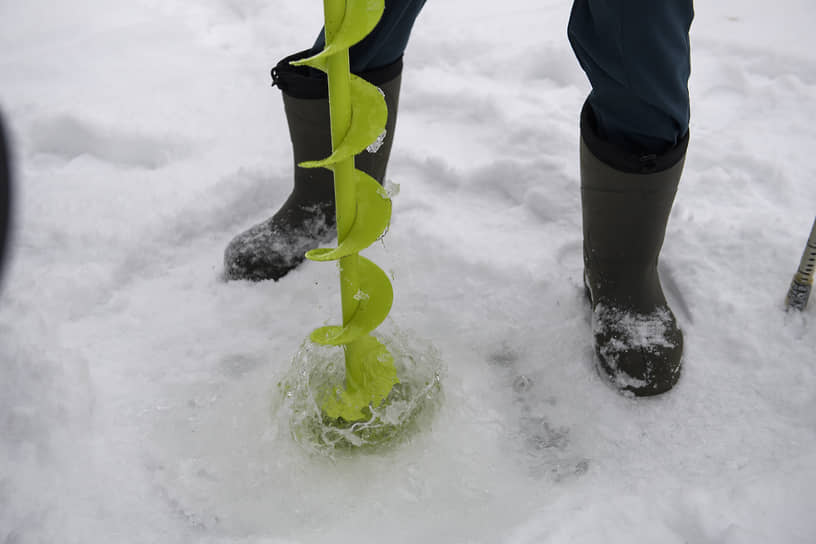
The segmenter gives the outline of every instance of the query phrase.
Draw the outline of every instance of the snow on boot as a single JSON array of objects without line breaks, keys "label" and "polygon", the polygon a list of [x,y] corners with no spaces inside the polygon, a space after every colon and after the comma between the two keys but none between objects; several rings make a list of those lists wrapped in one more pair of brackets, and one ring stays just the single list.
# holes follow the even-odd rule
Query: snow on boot
[{"label": "snow on boot", "polygon": [[680,377],[683,337],[673,313],[667,304],[658,275],[657,266],[667,222],[681,175],[688,141],[688,134],[675,146],[664,153],[643,155],[629,154],[599,137],[595,118],[590,106],[585,104],[581,119],[581,140],[580,159],[585,268],[584,281],[593,312],[593,334],[599,368],[620,390],[639,396],[657,395],[672,388]]},{"label": "snow on boot", "polygon": [[[298,167],[300,162],[323,159],[331,153],[331,138],[327,80],[325,74],[307,67],[293,67],[289,62],[311,55],[308,50],[283,59],[272,71],[273,83],[281,89],[294,155],[294,183],[292,192],[280,209],[269,219],[236,236],[225,249],[224,272],[226,280],[278,280],[302,262],[306,252],[330,241],[336,235],[333,175],[330,171],[322,168],[309,169]],[[395,128],[402,68],[402,59],[389,65],[357,75],[380,88],[385,97],[389,115],[384,135],[355,158],[355,166],[383,184]]]}]

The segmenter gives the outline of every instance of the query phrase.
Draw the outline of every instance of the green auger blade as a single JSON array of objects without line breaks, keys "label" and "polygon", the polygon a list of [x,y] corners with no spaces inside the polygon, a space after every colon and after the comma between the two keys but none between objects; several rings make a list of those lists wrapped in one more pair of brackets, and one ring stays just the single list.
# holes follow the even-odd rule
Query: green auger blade
[{"label": "green auger blade", "polygon": [[386,192],[371,176],[359,170],[354,170],[357,190],[357,215],[350,231],[343,240],[336,248],[320,248],[312,250],[306,253],[306,258],[321,262],[338,260],[346,256],[358,253],[371,245],[382,236],[389,224],[391,213],[391,202]]},{"label": "green auger blade", "polygon": [[363,335],[347,347],[346,378],[345,389],[338,387],[329,393],[322,403],[321,409],[328,417],[334,419],[341,418],[349,422],[362,420],[371,416],[362,411],[370,406],[378,407],[399,381],[397,377],[393,357],[385,346],[371,335]]},{"label": "green auger blade", "polygon": [[333,164],[352,158],[365,149],[381,135],[385,128],[388,113],[385,98],[377,87],[356,76],[351,75],[351,96],[352,122],[344,138],[329,157],[321,160],[302,162],[299,166],[306,168],[329,167]]},{"label": "green auger blade", "polygon": [[325,71],[325,59],[335,54],[341,53],[362,40],[375,28],[384,11],[384,0],[346,0],[346,7],[343,20],[333,37],[332,41],[326,44],[324,49],[319,53],[311,57],[292,62],[295,66],[306,65]]},{"label": "green auger blade", "polygon": [[331,345],[335,346],[349,344],[359,336],[366,335],[380,325],[386,318],[393,302],[393,289],[385,272],[368,259],[359,255],[359,279],[360,289],[355,296],[359,302],[357,309],[351,319],[343,326],[329,326],[318,328],[311,333],[310,337],[313,342],[323,345]]}]

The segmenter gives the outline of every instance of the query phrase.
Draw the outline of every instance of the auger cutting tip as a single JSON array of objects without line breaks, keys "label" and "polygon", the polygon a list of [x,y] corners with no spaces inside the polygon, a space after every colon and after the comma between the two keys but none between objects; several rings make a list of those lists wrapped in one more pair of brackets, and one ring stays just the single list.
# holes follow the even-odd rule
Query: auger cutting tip
[{"label": "auger cutting tip", "polygon": [[349,422],[369,419],[372,406],[375,410],[385,401],[395,385],[399,383],[393,356],[381,342],[372,336],[366,335],[346,346],[346,378],[345,389],[337,388],[327,395],[321,406],[321,410],[330,418],[341,418]]}]

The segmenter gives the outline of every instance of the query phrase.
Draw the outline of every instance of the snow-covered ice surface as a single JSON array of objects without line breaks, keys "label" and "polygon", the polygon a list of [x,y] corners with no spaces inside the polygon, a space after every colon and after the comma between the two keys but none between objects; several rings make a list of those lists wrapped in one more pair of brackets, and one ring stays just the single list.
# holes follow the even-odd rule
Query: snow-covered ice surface
[{"label": "snow-covered ice surface", "polygon": [[390,324],[438,350],[447,368],[444,403],[429,428],[393,450],[333,459],[308,454],[291,440],[272,413],[279,381],[308,333],[339,314],[336,269],[312,262],[277,283],[222,282],[222,251],[234,233],[267,217],[289,192],[291,157],[279,93],[269,87],[268,69],[281,57],[310,44],[321,19],[321,3],[298,0],[75,0],[0,2],[0,100],[16,145],[18,193],[17,236],[0,303],[0,543],[518,542],[807,543],[816,540],[816,309],[790,316],[780,306],[816,211],[816,59],[812,0],[699,2],[693,31],[692,144],[662,258],[662,275],[686,338],[685,370],[677,389],[659,399],[633,400],[617,394],[594,371],[590,316],[581,288],[577,115],[588,88],[565,39],[569,0],[431,1],[418,22],[406,59],[400,117],[389,177],[400,186],[389,236],[366,254],[393,274],[396,297]]}]

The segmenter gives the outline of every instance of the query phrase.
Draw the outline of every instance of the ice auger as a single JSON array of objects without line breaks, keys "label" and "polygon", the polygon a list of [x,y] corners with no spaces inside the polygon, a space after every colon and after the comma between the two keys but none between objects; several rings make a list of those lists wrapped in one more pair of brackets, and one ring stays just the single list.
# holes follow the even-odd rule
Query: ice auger
[{"label": "ice auger", "polygon": [[383,14],[385,0],[324,0],[326,46],[319,54],[291,63],[298,66],[306,65],[325,72],[328,77],[332,148],[332,154],[325,159],[300,163],[303,168],[327,168],[334,173],[338,247],[313,249],[305,254],[312,261],[339,261],[343,325],[318,328],[309,335],[314,343],[329,346],[343,346],[345,357],[345,387],[327,392],[321,401],[321,409],[326,416],[351,422],[369,418],[366,409],[379,406],[398,381],[393,356],[371,332],[383,322],[390,310],[393,300],[393,290],[387,275],[372,262],[358,254],[383,235],[390,221],[391,203],[385,191],[373,178],[354,166],[354,157],[376,141],[384,132],[388,113],[384,97],[377,87],[350,73],[349,48],[372,31]]}]

